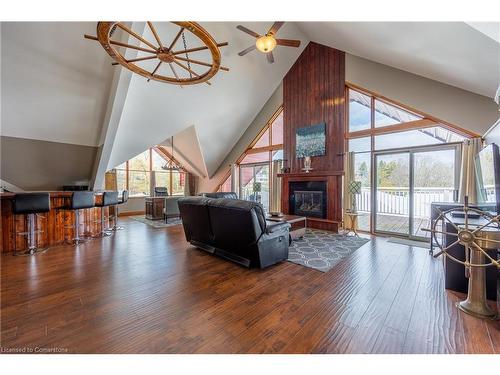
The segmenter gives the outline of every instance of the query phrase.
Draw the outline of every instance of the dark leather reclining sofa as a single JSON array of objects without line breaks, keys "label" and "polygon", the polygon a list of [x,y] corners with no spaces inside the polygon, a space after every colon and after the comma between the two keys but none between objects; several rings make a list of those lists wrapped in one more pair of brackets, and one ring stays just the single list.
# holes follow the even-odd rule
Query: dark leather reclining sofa
[{"label": "dark leather reclining sofa", "polygon": [[263,208],[259,203],[229,198],[189,197],[178,200],[178,204],[187,241],[199,248],[238,263],[244,266],[265,268],[288,258],[289,234],[290,225],[286,223],[276,223],[266,222]]}]

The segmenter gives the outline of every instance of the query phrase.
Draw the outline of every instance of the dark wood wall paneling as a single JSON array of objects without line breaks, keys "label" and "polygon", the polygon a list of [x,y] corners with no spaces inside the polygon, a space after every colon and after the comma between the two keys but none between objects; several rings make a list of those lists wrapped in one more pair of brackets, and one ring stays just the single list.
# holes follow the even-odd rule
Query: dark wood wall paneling
[{"label": "dark wood wall paneling", "polygon": [[[283,174],[282,208],[285,213],[289,212],[288,201],[288,183],[292,181],[323,180],[327,181],[327,192],[328,196],[327,219],[323,220],[311,218],[307,220],[309,226],[322,229],[337,230],[342,219],[341,198],[344,152],[345,83],[345,53],[341,51],[311,42],[305,49],[284,78],[283,83],[284,131],[284,149],[285,167],[290,168],[290,173]],[[323,123],[326,123],[326,156],[311,157],[313,172],[306,174],[302,172],[303,160],[296,158],[295,150],[296,144],[295,134],[297,128]]]},{"label": "dark wood wall paneling", "polygon": [[326,156],[312,157],[312,167],[318,171],[343,171],[344,128],[345,53],[341,51],[311,42],[305,49],[283,80],[284,122],[284,154],[286,161],[286,166],[290,167],[291,173],[300,173],[303,166],[302,160],[295,157],[295,132],[297,128],[303,127],[325,122],[327,135],[326,148]]}]

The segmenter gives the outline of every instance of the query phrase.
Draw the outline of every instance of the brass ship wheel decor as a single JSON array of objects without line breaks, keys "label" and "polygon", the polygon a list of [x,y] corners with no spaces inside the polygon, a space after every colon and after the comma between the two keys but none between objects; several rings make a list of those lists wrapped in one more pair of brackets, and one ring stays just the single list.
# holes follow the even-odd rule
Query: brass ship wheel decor
[{"label": "brass ship wheel decor", "polygon": [[[432,256],[436,258],[443,255],[456,262],[465,266],[465,276],[469,279],[467,299],[457,303],[457,307],[464,312],[480,318],[497,319],[499,315],[488,306],[486,298],[486,267],[493,267],[500,268],[500,262],[489,254],[487,250],[500,249],[500,214],[494,215],[486,211],[469,207],[467,196],[463,206],[442,211],[437,208],[439,215],[434,221],[430,229],[423,230],[431,232],[431,240],[436,244],[440,251]],[[449,250],[456,245],[462,245],[464,249],[464,261],[450,254]],[[437,240],[437,234],[444,236],[449,236],[454,239],[451,244],[445,246]],[[455,222],[450,218],[454,212],[458,212],[463,219],[463,223]],[[446,223],[454,229],[449,233],[443,225],[440,231],[437,227],[437,223]],[[475,223],[471,223],[471,215],[475,216]]]},{"label": "brass ship wheel decor", "polygon": [[[174,38],[168,41],[160,39],[160,34],[152,23],[148,21],[147,26],[154,38],[154,42],[149,41],[134,31],[122,22],[97,22],[97,36],[84,35],[85,38],[97,41],[115,61],[112,65],[120,65],[150,80],[183,86],[204,83],[210,85],[209,81],[219,70],[228,71],[228,68],[221,66],[221,55],[219,47],[227,46],[228,42],[217,43],[211,35],[202,27],[198,23],[189,21],[181,22],[170,22],[178,27]],[[138,41],[138,46],[111,39],[117,28],[130,35]],[[193,54],[208,50],[210,57],[210,61],[201,61],[198,57],[192,58]],[[197,41],[197,46],[188,48],[186,34],[191,34],[188,39]],[[141,54],[134,58],[126,58],[129,49]],[[155,62],[151,69],[146,68],[143,64],[151,61]],[[178,41],[182,39],[183,47],[178,47]],[[168,66],[165,70],[163,65]],[[207,54],[203,55],[207,59]]]}]

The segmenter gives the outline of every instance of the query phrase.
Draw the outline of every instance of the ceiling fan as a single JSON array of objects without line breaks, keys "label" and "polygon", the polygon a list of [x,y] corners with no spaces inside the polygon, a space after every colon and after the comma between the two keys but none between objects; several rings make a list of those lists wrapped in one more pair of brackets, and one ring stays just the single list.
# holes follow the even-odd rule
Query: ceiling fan
[{"label": "ceiling fan", "polygon": [[274,57],[272,52],[275,47],[279,45],[290,47],[300,47],[300,40],[280,39],[275,38],[277,31],[282,27],[285,22],[274,22],[274,23],[265,35],[261,35],[239,24],[236,28],[256,38],[255,44],[244,50],[238,53],[239,56],[243,56],[248,53],[256,49],[266,54],[267,59],[268,63],[274,63]]}]

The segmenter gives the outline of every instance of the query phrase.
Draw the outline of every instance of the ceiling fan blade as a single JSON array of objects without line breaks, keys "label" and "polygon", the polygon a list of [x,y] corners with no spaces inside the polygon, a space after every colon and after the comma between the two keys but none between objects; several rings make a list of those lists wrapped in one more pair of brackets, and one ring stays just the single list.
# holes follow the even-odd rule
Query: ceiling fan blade
[{"label": "ceiling fan blade", "polygon": [[268,32],[268,34],[270,34],[275,35],[280,28],[282,27],[285,22],[275,22],[271,27]]},{"label": "ceiling fan blade", "polygon": [[241,25],[237,25],[236,28],[250,35],[256,37],[254,38],[259,38],[260,36],[260,35],[253,31]]},{"label": "ceiling fan blade", "polygon": [[251,46],[244,50],[238,53],[239,56],[243,56],[248,53],[254,50],[255,48],[256,50],[256,46],[254,45]]},{"label": "ceiling fan blade", "polygon": [[273,62],[274,64],[274,57],[272,52],[273,51],[269,52],[266,54],[268,63],[272,64]]},{"label": "ceiling fan blade", "polygon": [[290,47],[298,47],[300,46],[300,42],[299,40],[281,39],[276,39],[277,45],[285,46]]}]

